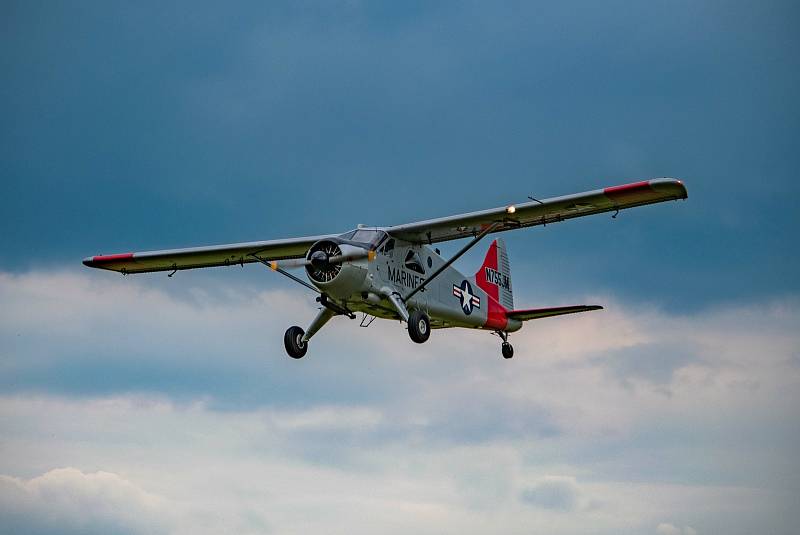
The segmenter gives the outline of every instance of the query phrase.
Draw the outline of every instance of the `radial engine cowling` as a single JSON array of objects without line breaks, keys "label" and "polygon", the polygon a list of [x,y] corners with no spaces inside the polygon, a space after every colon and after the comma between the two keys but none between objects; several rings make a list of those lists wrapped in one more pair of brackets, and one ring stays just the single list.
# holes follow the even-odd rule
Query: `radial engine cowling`
[{"label": "radial engine cowling", "polygon": [[366,264],[366,258],[357,260],[347,260],[343,262],[329,262],[330,259],[342,256],[359,255],[359,253],[365,252],[362,248],[348,244],[335,242],[331,240],[322,240],[315,243],[307,252],[306,259],[310,262],[306,267],[307,274],[313,284],[332,297],[340,299],[344,299],[363,290],[366,285],[368,270]]}]

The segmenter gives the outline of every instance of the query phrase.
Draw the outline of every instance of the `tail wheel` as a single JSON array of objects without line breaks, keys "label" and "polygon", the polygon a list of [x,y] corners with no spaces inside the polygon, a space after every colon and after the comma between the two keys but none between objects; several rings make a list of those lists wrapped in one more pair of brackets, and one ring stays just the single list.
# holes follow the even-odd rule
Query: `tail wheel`
[{"label": "tail wheel", "polygon": [[428,315],[424,312],[419,310],[415,310],[409,315],[408,326],[409,337],[416,343],[423,343],[427,341],[430,335],[430,321]]},{"label": "tail wheel", "polygon": [[501,349],[503,357],[506,359],[509,359],[513,357],[514,352],[513,347],[510,343],[506,342],[503,342]]},{"label": "tail wheel", "polygon": [[284,339],[284,343],[287,353],[291,358],[298,359],[302,358],[306,354],[308,347],[308,343],[302,340],[304,334],[305,334],[303,329],[297,326],[292,326],[285,332]]}]

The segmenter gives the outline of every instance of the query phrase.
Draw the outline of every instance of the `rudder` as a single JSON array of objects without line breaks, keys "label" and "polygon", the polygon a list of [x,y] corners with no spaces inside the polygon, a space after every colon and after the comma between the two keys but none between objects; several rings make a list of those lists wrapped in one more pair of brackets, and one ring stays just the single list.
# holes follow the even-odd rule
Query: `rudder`
[{"label": "rudder", "polygon": [[511,280],[510,264],[505,244],[501,237],[492,242],[481,267],[475,275],[476,284],[490,296],[508,310],[513,310],[513,296]]}]

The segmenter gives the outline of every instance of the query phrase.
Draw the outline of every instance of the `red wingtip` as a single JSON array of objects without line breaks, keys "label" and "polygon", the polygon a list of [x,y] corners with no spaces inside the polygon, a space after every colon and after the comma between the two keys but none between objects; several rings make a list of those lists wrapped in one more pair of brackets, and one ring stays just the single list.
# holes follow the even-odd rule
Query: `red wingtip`
[{"label": "red wingtip", "polygon": [[96,267],[100,264],[108,263],[112,262],[132,259],[134,255],[133,253],[122,253],[124,254],[103,255],[88,257],[83,260],[83,264],[89,267]]},{"label": "red wingtip", "polygon": [[640,192],[644,190],[651,190],[649,181],[641,181],[639,182],[632,183],[616,186],[608,187],[603,190],[606,195],[623,195]]}]

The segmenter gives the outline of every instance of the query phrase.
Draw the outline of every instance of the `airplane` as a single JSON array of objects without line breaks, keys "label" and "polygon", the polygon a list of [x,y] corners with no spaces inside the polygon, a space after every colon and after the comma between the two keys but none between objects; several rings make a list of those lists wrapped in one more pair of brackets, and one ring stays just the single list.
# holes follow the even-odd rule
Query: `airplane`
[{"label": "airplane", "polygon": [[[170,277],[180,270],[260,263],[317,293],[316,301],[321,305],[318,313],[305,330],[298,326],[289,327],[283,337],[287,354],[297,360],[306,355],[310,339],[333,317],[341,315],[356,320],[356,312],[363,313],[361,326],[369,326],[375,318],[398,320],[406,324],[411,340],[419,344],[428,341],[431,330],[459,327],[487,330],[501,338],[501,355],[508,360],[515,354],[508,335],[517,331],[529,320],[602,309],[598,304],[525,309],[514,309],[509,257],[502,237],[490,244],[483,263],[473,276],[464,275],[452,266],[454,262],[489,234],[559,222],[579,217],[614,211],[614,219],[620,210],[689,197],[682,181],[671,178],[659,178],[542,200],[532,198],[524,203],[387,227],[360,226],[346,233],[191,248],[93,256],[82,260],[85,266],[130,274],[170,271]],[[457,253],[446,259],[433,244],[471,238]],[[308,282],[289,272],[293,268],[304,269]]]}]

